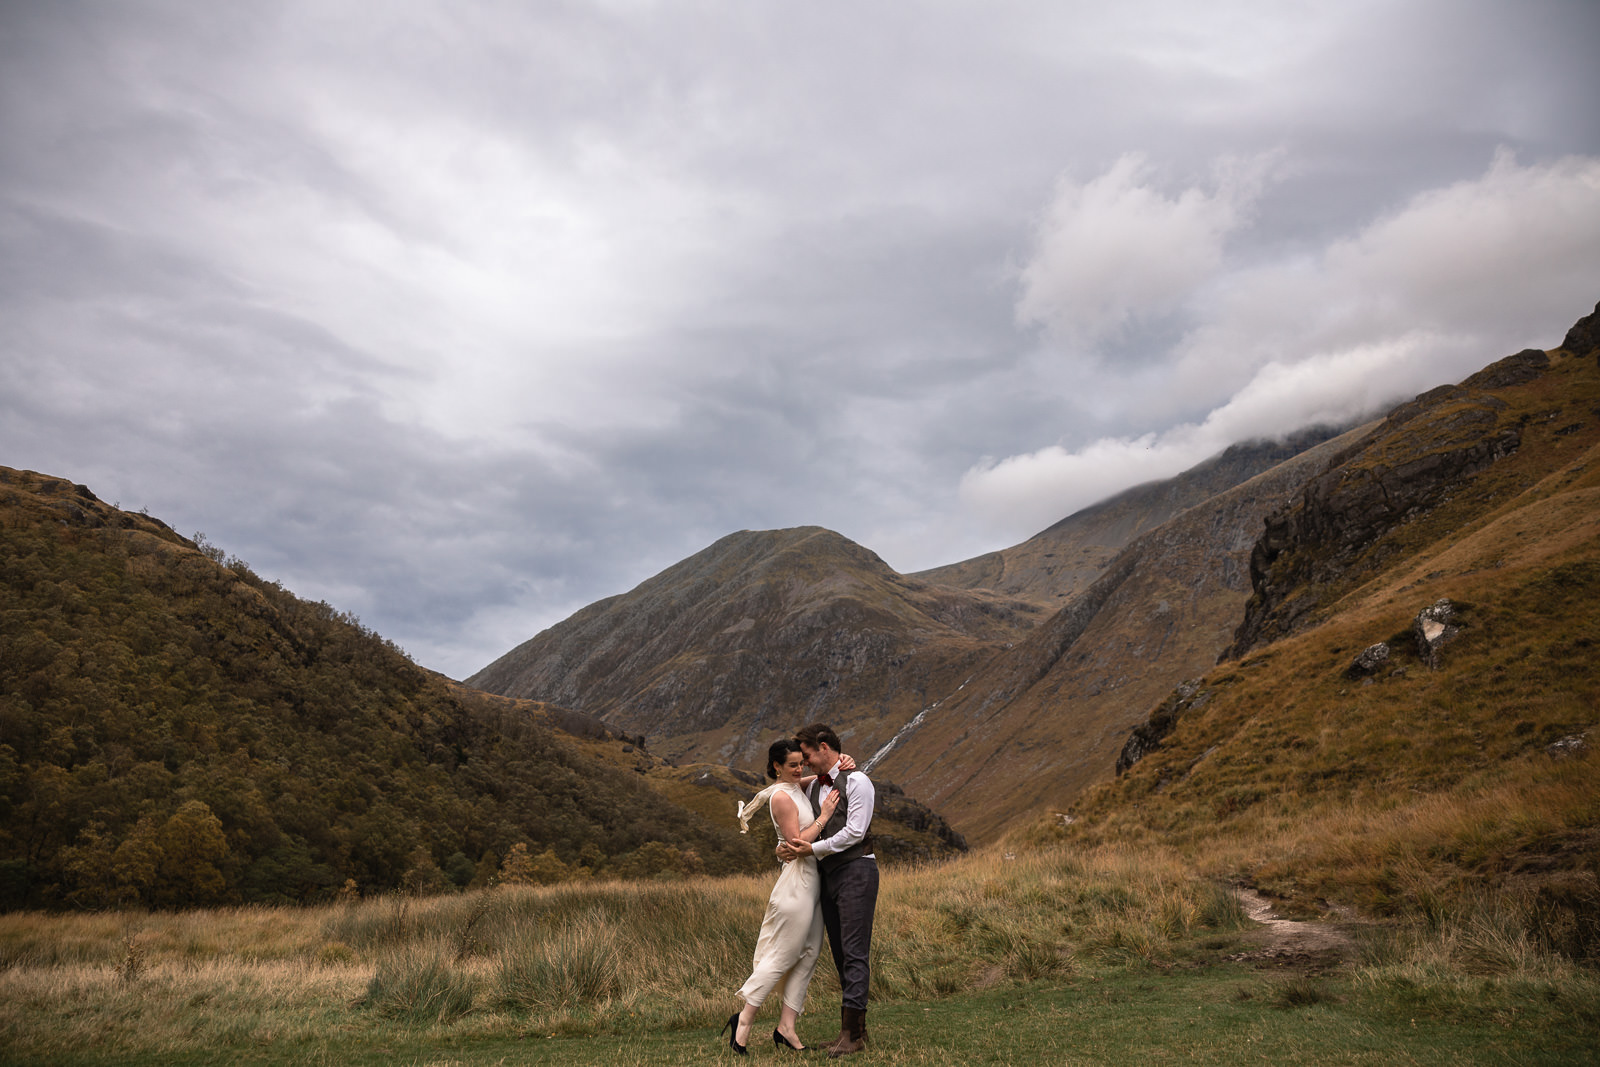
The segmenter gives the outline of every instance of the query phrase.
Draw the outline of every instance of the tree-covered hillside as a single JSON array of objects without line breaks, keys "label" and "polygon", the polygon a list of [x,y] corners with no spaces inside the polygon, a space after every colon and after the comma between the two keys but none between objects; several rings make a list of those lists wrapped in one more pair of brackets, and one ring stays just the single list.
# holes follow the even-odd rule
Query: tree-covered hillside
[{"label": "tree-covered hillside", "polygon": [[83,487],[36,473],[0,468],[0,907],[306,900],[331,895],[352,878],[362,891],[483,881],[518,844],[547,868],[568,874],[746,870],[769,861],[761,845],[661,797],[634,765],[595,759],[537,709],[477,694],[416,666],[397,647],[325,603],[305,602],[204,542],[181,537],[155,518],[111,508]]}]

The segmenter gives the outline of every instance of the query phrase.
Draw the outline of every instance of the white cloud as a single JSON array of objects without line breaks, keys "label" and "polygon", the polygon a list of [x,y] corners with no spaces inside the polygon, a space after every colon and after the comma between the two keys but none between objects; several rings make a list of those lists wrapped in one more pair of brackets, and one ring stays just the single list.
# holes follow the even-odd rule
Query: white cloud
[{"label": "white cloud", "polygon": [[1059,338],[1089,343],[1116,336],[1135,319],[1174,312],[1215,273],[1223,260],[1223,245],[1259,191],[1264,173],[1264,159],[1248,164],[1227,160],[1217,166],[1211,192],[1193,186],[1170,198],[1155,187],[1156,177],[1141,154],[1125,154],[1103,175],[1083,184],[1063,178],[1037,227],[1035,249],[1021,272],[1021,291],[1015,311],[1022,325],[1041,324]]},{"label": "white cloud", "polygon": [[[1232,271],[1220,266],[1199,323],[1165,354],[1164,382],[1152,391],[1149,373],[1124,379],[1120,404],[1167,430],[1105,437],[1075,448],[1058,444],[970,468],[960,482],[962,502],[994,527],[1021,538],[1130,484],[1175,474],[1238,440],[1282,435],[1317,422],[1347,420],[1470,372],[1524,346],[1558,343],[1562,326],[1585,312],[1600,292],[1600,159],[1577,157],[1524,166],[1502,150],[1482,177],[1423,192],[1352,236],[1332,242],[1314,257],[1263,263]],[[1181,243],[1198,249],[1193,220],[1171,210]],[[1199,401],[1204,416],[1171,424],[1171,415]],[[1114,275],[1130,260],[1120,252],[1110,258]]]},{"label": "white cloud", "polygon": [[1490,333],[1510,315],[1523,328],[1544,330],[1593,298],[1600,275],[1600,159],[1575,157],[1522,167],[1508,150],[1499,151],[1484,177],[1420,194],[1398,212],[1328,251],[1324,273],[1329,291],[1358,308],[1351,323],[1391,329],[1400,323],[1427,323]]},{"label": "white cloud", "polygon": [[1204,320],[1173,349],[1170,402],[1197,401],[1219,406],[1269,363],[1292,364],[1333,353],[1394,346],[1400,338],[1426,334],[1429,342],[1408,350],[1407,364],[1394,367],[1396,390],[1458,378],[1492,360],[1528,345],[1557,343],[1559,331],[1590,307],[1600,290],[1600,158],[1572,157],[1524,166],[1501,150],[1481,177],[1422,192],[1353,235],[1332,241],[1317,255],[1296,260],[1263,262],[1223,277],[1213,289],[1214,301]]}]

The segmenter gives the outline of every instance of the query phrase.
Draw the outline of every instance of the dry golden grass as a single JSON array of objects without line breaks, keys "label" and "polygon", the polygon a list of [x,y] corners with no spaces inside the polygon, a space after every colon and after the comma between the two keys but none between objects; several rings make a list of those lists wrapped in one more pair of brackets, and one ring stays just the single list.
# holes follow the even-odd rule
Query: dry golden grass
[{"label": "dry golden grass", "polygon": [[[1214,670],[1204,681],[1213,697],[1127,775],[1084,798],[1069,829],[1043,823],[1019,835],[1023,840],[1138,841],[1164,844],[1192,858],[1201,873],[1246,879],[1310,911],[1326,899],[1385,914],[1472,910],[1472,895],[1493,891],[1514,902],[1529,936],[1581,956],[1600,950],[1600,782],[1591,752],[1600,737],[1590,733],[1588,751],[1551,754],[1550,743],[1592,731],[1600,703],[1600,672],[1594,668],[1600,621],[1592,608],[1600,589],[1600,541],[1587,503],[1567,511],[1557,551],[1493,557],[1492,531],[1517,530],[1505,517],[1445,550],[1451,573],[1419,559],[1395,580],[1376,581],[1346,597],[1347,609],[1320,626]],[[1462,606],[1468,625],[1436,673],[1405,652],[1409,622],[1418,609],[1446,594]],[[1398,649],[1390,670],[1367,682],[1348,680],[1343,669],[1362,647],[1386,639]],[[1545,497],[1544,520],[1588,489]]]},{"label": "dry golden grass", "polygon": [[[661,1029],[709,1025],[736,1004],[733,993],[746,975],[771,878],[736,877],[661,883],[514,887],[425,899],[388,898],[308,909],[227,909],[164,915],[9,915],[0,918],[6,965],[0,973],[0,1034],[10,1049],[41,1057],[95,1043],[147,1057],[196,1048],[315,1046],[330,1036],[446,1027],[455,1035],[590,1033],[643,1020]],[[1106,848],[1083,851],[1054,848],[1010,854],[993,849],[944,865],[885,872],[874,949],[874,997],[926,1000],[999,983],[1070,974],[1085,966],[1160,964],[1195,931],[1238,928],[1243,917],[1227,893],[1192,875],[1174,853]],[[831,968],[822,966],[811,991],[825,1005],[838,994]]]},{"label": "dry golden grass", "polygon": [[[6,964],[0,971],[0,1051],[51,1062],[93,1047],[118,1060],[146,1061],[231,1051],[296,1062],[339,1062],[343,1050],[376,1050],[417,1040],[459,1049],[524,1037],[668,1032],[713,1027],[737,1004],[771,876],[639,883],[510,886],[446,897],[377,899],[308,909],[227,909],[171,915],[9,915],[0,920]],[[1248,922],[1229,887],[1197,872],[1239,863],[1246,853],[1235,847],[1198,861],[1170,848],[1128,845],[992,848],[944,865],[885,871],[874,943],[873,997],[879,1003],[928,1001],[1048,979],[1100,980],[1127,973],[1166,972],[1200,950],[1226,951]],[[1367,944],[1354,982],[1376,997],[1465,1003],[1488,982],[1517,985],[1521,997],[1569,998],[1580,1015],[1600,1003],[1600,983],[1530,933],[1525,911],[1501,896],[1458,897],[1424,924],[1392,924]],[[1435,801],[1383,813],[1329,810],[1321,826],[1340,862],[1369,865],[1355,841],[1393,839],[1397,856],[1416,849],[1409,839],[1450,834],[1458,815]],[[1565,772],[1537,786],[1548,809],[1575,802]],[[811,994],[824,1017],[837,999],[837,981],[824,963]],[[1283,825],[1278,844],[1312,849],[1311,822]],[[1507,797],[1486,789],[1473,821]]]}]

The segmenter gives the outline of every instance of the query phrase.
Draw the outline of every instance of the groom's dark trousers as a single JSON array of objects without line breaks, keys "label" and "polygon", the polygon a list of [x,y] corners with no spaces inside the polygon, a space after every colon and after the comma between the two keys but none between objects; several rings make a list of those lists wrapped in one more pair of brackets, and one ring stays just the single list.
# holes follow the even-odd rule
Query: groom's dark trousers
[{"label": "groom's dark trousers", "polygon": [[862,856],[824,869],[822,876],[821,906],[825,928],[843,993],[842,1003],[844,1007],[866,1012],[870,981],[869,954],[879,881],[878,865],[875,858]]}]

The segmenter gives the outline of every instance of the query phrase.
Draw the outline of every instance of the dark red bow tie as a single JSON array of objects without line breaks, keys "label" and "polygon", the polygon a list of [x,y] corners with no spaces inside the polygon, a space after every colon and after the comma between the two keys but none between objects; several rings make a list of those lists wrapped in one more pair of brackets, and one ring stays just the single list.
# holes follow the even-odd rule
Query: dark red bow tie
[{"label": "dark red bow tie", "polygon": [[818,774],[818,780],[821,786],[830,787],[833,785],[834,777],[827,773]]}]

